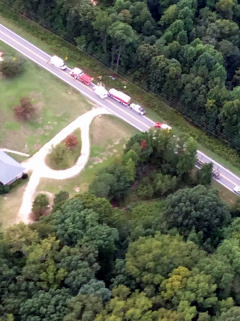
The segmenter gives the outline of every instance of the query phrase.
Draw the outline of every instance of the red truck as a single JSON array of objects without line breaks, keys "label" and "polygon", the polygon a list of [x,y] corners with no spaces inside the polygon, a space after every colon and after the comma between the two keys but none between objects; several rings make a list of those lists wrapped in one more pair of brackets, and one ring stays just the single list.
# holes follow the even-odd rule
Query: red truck
[{"label": "red truck", "polygon": [[83,73],[83,74],[80,75],[79,80],[87,85],[90,85],[92,81],[92,77],[88,75]]},{"label": "red truck", "polygon": [[72,77],[86,84],[86,85],[90,85],[92,81],[92,77],[82,72],[82,70],[78,68],[73,68],[70,74],[71,74]]},{"label": "red truck", "polygon": [[117,90],[113,88],[111,89],[110,89],[108,94],[109,96],[110,97],[116,100],[124,105],[128,106],[130,104],[131,98],[131,97],[122,92]]}]

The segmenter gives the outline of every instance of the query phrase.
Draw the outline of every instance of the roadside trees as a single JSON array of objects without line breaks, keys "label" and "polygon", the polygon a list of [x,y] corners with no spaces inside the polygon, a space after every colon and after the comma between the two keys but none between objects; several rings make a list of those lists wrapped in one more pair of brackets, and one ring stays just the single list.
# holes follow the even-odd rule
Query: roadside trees
[{"label": "roadside trees", "polygon": [[115,64],[115,69],[117,73],[120,62],[121,55],[124,47],[132,42],[133,42],[137,39],[135,32],[132,28],[131,26],[126,23],[118,21],[115,21],[114,23],[110,25],[107,32],[112,39],[113,43],[112,48],[112,68]]},{"label": "roadside trees", "polygon": [[198,170],[197,174],[198,184],[203,185],[210,185],[212,181],[212,176],[213,176],[212,172],[213,168],[213,163],[204,163],[201,168]]}]

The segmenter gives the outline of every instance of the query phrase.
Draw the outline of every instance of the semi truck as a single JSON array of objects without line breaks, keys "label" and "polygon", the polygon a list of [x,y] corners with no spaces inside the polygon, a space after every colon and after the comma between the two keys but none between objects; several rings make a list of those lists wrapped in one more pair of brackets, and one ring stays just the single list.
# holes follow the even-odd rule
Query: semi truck
[{"label": "semi truck", "polygon": [[122,92],[117,90],[113,88],[111,88],[108,93],[108,96],[116,100],[124,105],[128,106],[130,104],[131,98],[131,97]]},{"label": "semi truck", "polygon": [[86,85],[90,85],[92,81],[92,77],[84,73],[83,72],[80,68],[75,67],[75,68],[72,69],[70,75],[74,78],[86,84]]}]

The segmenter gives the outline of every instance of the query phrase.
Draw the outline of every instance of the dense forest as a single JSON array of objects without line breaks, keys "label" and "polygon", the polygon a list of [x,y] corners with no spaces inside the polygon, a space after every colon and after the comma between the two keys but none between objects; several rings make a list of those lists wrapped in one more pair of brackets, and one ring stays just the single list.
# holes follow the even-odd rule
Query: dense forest
[{"label": "dense forest", "polygon": [[212,171],[212,164],[206,164],[200,170],[194,169],[196,158],[196,143],[189,137],[176,137],[171,131],[151,130],[147,133],[139,133],[130,139],[121,158],[116,159],[114,163],[99,172],[89,188],[90,193],[78,194],[68,200],[68,193],[62,191],[55,195],[54,205],[50,214],[45,216],[43,211],[39,220],[29,225],[21,223],[0,232],[0,321],[185,321],[240,321],[240,208],[238,203],[230,209],[220,200],[217,192],[210,187]]},{"label": "dense forest", "polygon": [[23,14],[37,21],[41,24],[77,46],[82,50],[93,55],[116,71],[120,71],[131,76],[136,81],[149,90],[164,97],[173,106],[205,131],[225,140],[240,153],[239,127],[240,123],[240,53],[239,49],[240,39],[239,27],[240,7],[237,0],[158,0],[137,1],[133,0],[102,0],[98,1],[80,0],[3,0],[7,4]]}]

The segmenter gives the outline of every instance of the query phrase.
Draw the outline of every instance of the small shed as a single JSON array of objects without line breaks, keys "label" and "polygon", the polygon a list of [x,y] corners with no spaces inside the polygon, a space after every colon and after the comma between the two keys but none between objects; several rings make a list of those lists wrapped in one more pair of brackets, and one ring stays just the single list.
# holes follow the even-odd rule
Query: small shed
[{"label": "small shed", "polygon": [[3,185],[9,185],[11,184],[18,179],[22,177],[24,173],[24,169],[21,165],[20,163],[19,163],[11,157],[1,150],[0,151],[0,183]]}]

